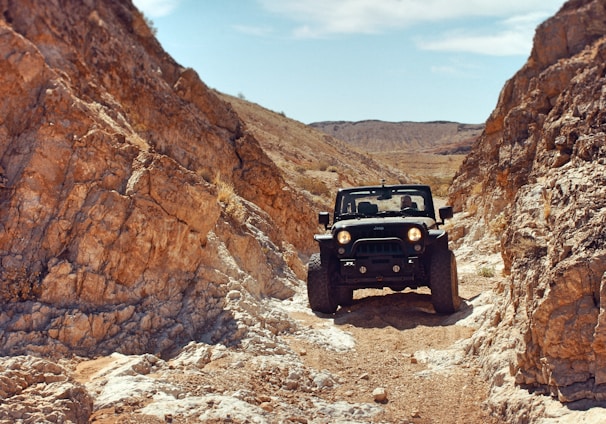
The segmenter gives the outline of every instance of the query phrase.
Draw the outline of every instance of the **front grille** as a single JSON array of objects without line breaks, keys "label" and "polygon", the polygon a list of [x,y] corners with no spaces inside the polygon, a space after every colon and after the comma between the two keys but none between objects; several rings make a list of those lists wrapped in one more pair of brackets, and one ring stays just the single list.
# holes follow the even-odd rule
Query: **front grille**
[{"label": "front grille", "polygon": [[352,248],[352,256],[404,256],[406,251],[406,247],[404,243],[401,239],[393,237],[387,238],[378,238],[360,239],[354,242]]},{"label": "front grille", "polygon": [[404,251],[400,243],[392,242],[383,242],[379,243],[373,242],[365,242],[363,243],[358,243],[356,251],[357,255],[391,255],[396,256],[403,255]]}]

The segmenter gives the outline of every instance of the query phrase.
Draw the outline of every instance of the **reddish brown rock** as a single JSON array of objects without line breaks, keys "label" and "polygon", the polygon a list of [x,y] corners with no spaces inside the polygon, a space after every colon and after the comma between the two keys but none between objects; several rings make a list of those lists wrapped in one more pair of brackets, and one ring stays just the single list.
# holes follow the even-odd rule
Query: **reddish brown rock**
[{"label": "reddish brown rock", "polygon": [[289,298],[303,267],[296,253],[308,254],[313,245],[315,215],[307,201],[291,189],[228,104],[207,88],[194,71],[180,67],[163,51],[139,13],[129,1],[69,1],[60,3],[16,2],[0,0],[0,88],[0,300],[0,354],[22,353],[95,355],[117,351],[127,353],[166,353],[191,340],[231,342],[243,336],[224,298],[230,290],[242,290],[259,299],[266,296]]},{"label": "reddish brown rock", "polygon": [[500,228],[502,254],[511,282],[504,305],[498,313],[499,327],[487,356],[506,346],[518,345],[509,366],[518,384],[551,394],[566,402],[584,398],[606,400],[606,381],[603,369],[606,354],[604,330],[606,259],[606,155],[605,99],[606,13],[604,2],[594,0],[576,0],[567,2],[558,14],[541,25],[537,30],[533,51],[527,63],[506,85],[501,93],[498,105],[488,120],[485,133],[460,170],[453,184],[450,199],[457,208],[477,215],[476,225],[466,232],[476,234],[482,230]]}]

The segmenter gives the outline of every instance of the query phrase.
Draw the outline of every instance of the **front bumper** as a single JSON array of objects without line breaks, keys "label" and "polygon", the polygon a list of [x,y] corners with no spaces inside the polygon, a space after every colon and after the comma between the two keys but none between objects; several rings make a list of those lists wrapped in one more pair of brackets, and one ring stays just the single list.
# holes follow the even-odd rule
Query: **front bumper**
[{"label": "front bumper", "polygon": [[415,286],[423,280],[424,272],[422,264],[419,257],[369,256],[368,257],[346,258],[340,259],[340,272],[342,285],[360,288],[380,287],[394,285]]}]

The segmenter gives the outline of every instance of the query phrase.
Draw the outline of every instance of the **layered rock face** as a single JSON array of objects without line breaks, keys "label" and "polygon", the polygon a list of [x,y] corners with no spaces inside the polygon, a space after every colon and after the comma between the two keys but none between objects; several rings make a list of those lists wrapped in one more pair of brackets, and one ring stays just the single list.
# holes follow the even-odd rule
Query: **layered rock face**
[{"label": "layered rock face", "polygon": [[181,68],[160,48],[142,16],[128,0],[41,2],[0,0],[0,232],[0,355],[28,353],[94,355],[116,351],[126,353],[168,353],[191,339],[228,343],[238,339],[243,331],[230,308],[230,289],[254,298],[291,296],[302,266],[296,252],[308,253],[312,247],[315,213],[287,184],[230,107],[205,86],[193,70]]},{"label": "layered rock face", "polygon": [[460,170],[451,189],[450,201],[459,209],[474,213],[481,219],[466,231],[470,237],[478,239],[491,230],[501,235],[501,247],[506,271],[510,273],[511,285],[505,290],[506,302],[495,318],[499,323],[496,339],[489,342],[495,347],[486,354],[513,345],[517,353],[510,361],[511,372],[519,385],[548,392],[566,402],[582,398],[606,400],[606,201],[606,36],[606,13],[604,1],[594,0],[574,0],[565,4],[558,14],[541,25],[536,32],[533,51],[527,63],[503,88],[497,107],[487,122],[485,131]]}]

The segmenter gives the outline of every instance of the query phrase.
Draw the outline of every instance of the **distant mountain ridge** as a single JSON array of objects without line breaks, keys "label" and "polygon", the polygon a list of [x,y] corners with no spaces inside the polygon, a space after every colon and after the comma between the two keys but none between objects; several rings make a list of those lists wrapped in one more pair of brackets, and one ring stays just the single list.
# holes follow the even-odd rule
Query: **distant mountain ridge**
[{"label": "distant mountain ridge", "polygon": [[468,124],[446,121],[416,122],[405,121],[399,122],[389,122],[377,120],[366,120],[357,122],[343,121],[327,121],[311,123],[310,126],[336,138],[340,139],[358,148],[373,152],[382,152],[398,150],[406,150],[419,153],[455,154],[463,154],[469,152],[471,147],[484,130],[484,124]]}]

